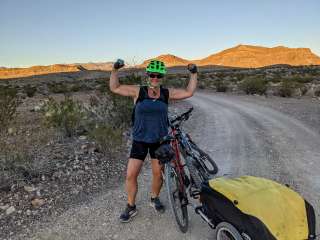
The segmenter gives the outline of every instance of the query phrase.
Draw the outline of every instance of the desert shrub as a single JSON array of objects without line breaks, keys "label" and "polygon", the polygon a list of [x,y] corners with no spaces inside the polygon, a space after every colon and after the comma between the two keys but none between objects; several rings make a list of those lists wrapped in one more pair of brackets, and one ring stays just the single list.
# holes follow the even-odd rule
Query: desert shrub
[{"label": "desert shrub", "polygon": [[120,79],[120,82],[123,84],[132,84],[137,85],[141,84],[141,83],[143,79],[144,78],[136,73],[132,73]]},{"label": "desert shrub", "polygon": [[206,85],[204,81],[199,81],[198,84],[198,88],[201,89],[206,89]]},{"label": "desert shrub", "polygon": [[79,130],[86,114],[82,106],[79,102],[75,101],[69,96],[65,96],[65,100],[58,102],[52,98],[49,98],[48,102],[45,103],[42,110],[44,115],[45,124],[50,127],[55,127],[59,129],[63,132],[65,136],[69,137],[73,136],[77,134],[77,130]]},{"label": "desert shrub", "polygon": [[315,90],[314,95],[318,97],[320,97],[320,89],[316,89],[318,90]]},{"label": "desert shrub", "polygon": [[167,74],[166,79],[171,80],[175,79],[177,77],[175,75],[171,74],[169,75],[168,76]]},{"label": "desert shrub", "polygon": [[120,96],[116,94],[111,93],[109,94],[98,94],[90,96],[90,101],[89,106],[86,106],[85,105],[88,117],[86,124],[89,126],[97,124],[95,123],[99,123],[107,122],[116,126],[123,129],[131,125],[131,115],[133,108],[133,102],[132,98]]},{"label": "desert shrub", "polygon": [[133,108],[133,102],[132,98],[120,96],[118,95],[111,95],[111,97],[112,109],[110,113],[112,122],[116,125],[125,127],[130,125],[131,123],[131,115]]},{"label": "desert shrub", "polygon": [[228,86],[226,82],[227,81],[221,80],[218,80],[214,81],[214,86],[216,87],[216,91],[219,92],[226,92],[228,88]]},{"label": "desert shrub", "polygon": [[73,84],[69,86],[68,87],[68,92],[77,92],[83,90],[85,90],[85,85],[81,85],[80,83],[75,83],[77,84]]},{"label": "desert shrub", "polygon": [[89,133],[89,137],[94,141],[99,151],[100,152],[101,152],[105,155],[113,156],[113,154],[117,152],[121,146],[122,142],[122,130],[118,128],[113,127],[109,124],[105,123],[103,123],[96,125]]},{"label": "desert shrub", "polygon": [[68,93],[70,91],[68,85],[65,83],[50,83],[52,84],[48,84],[48,88],[51,93]]},{"label": "desert shrub", "polygon": [[297,82],[286,79],[281,82],[281,85],[279,91],[280,96],[285,97],[291,97],[296,89],[302,86],[298,83]]},{"label": "desert shrub", "polygon": [[169,78],[165,77],[162,81],[162,84],[167,87],[179,88],[183,88],[188,85],[187,84],[189,80],[188,81],[188,77],[177,75],[174,76],[176,77]]},{"label": "desert shrub", "polygon": [[6,131],[9,126],[14,119],[17,113],[17,108],[20,103],[20,101],[17,96],[17,91],[15,88],[11,88],[7,87],[9,88],[2,88],[0,92],[0,135],[2,131]]},{"label": "desert shrub", "polygon": [[304,95],[307,93],[308,89],[306,86],[307,85],[301,84],[301,86],[299,87],[301,91],[301,94]]},{"label": "desert shrub", "polygon": [[278,83],[282,81],[282,78],[280,77],[273,77],[270,81],[273,83]]},{"label": "desert shrub", "polygon": [[307,76],[295,76],[288,79],[289,80],[293,81],[291,82],[304,83],[308,83],[312,81],[313,81],[313,77]]},{"label": "desert shrub", "polygon": [[28,86],[27,84],[24,88],[24,91],[27,95],[29,97],[33,97],[37,91],[37,88],[28,84]]},{"label": "desert shrub", "polygon": [[243,79],[245,76],[245,74],[241,73],[235,73],[234,76],[236,77],[237,81],[239,81],[243,80]]},{"label": "desert shrub", "polygon": [[106,81],[102,81],[104,82],[99,83],[96,87],[95,89],[101,94],[111,93],[109,87],[109,83],[108,86]]},{"label": "desert shrub", "polygon": [[26,128],[21,127],[28,123],[28,120],[19,119],[12,128],[19,129],[19,131],[0,137],[0,188],[10,187],[13,183],[28,181],[32,179],[37,178],[42,174],[50,173],[55,167],[55,162],[45,158],[39,157],[45,148],[50,147],[46,144],[57,137],[56,130],[44,128],[42,125],[33,127],[29,126]]},{"label": "desert shrub", "polygon": [[251,77],[253,78],[247,78],[241,82],[240,87],[240,89],[244,91],[247,94],[263,94],[266,92],[267,88],[267,81],[266,81],[262,78],[255,78]]}]

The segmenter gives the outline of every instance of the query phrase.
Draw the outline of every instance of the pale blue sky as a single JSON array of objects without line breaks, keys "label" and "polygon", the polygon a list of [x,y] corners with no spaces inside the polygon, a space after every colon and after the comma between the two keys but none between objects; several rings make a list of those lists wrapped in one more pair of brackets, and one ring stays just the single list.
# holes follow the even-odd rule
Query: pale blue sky
[{"label": "pale blue sky", "polygon": [[108,0],[75,1],[67,0],[0,0],[0,66],[13,67],[62,63],[112,61],[119,57],[131,62],[135,61],[139,63],[144,59],[163,54],[170,53],[188,59],[198,59],[239,44],[263,45],[269,47],[280,45],[291,47],[309,47],[315,54],[320,55],[320,0],[228,0],[220,1],[210,0],[178,1],[160,0],[156,1],[122,0],[118,1]]}]

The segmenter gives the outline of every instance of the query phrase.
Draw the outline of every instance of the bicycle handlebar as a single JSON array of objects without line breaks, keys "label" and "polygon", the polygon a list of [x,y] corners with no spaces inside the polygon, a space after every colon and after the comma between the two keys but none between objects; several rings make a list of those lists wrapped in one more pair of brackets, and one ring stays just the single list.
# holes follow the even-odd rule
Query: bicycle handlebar
[{"label": "bicycle handlebar", "polygon": [[173,119],[169,120],[171,126],[172,125],[176,122],[179,121],[189,120],[187,119],[189,118],[192,111],[193,111],[193,107],[192,106],[189,110],[184,113],[182,113],[182,114],[178,116]]}]

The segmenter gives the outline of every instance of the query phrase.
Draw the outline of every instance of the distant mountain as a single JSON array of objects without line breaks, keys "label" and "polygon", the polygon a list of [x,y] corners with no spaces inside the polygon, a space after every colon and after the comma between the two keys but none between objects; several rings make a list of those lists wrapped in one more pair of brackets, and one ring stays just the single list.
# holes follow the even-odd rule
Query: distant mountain
[{"label": "distant mountain", "polygon": [[83,67],[84,69],[89,70],[96,70],[109,71],[111,68],[112,70],[113,62],[104,62],[94,63],[90,62],[88,63],[75,63],[74,65]]},{"label": "distant mountain", "polygon": [[110,71],[112,68],[113,63],[111,62],[106,62],[104,63],[86,63],[64,64],[59,64],[44,66],[34,66],[27,68],[10,68],[0,67],[0,79],[13,78],[29,76],[46,74],[64,72],[73,72],[91,70],[95,70]]},{"label": "distant mountain", "polygon": [[[169,54],[165,54],[167,55],[161,55],[155,58],[157,59],[164,62],[166,65],[167,66],[174,66],[185,65],[189,63],[190,61],[176,56]],[[147,59],[149,60],[145,60],[140,66],[144,67],[153,59]]]},{"label": "distant mountain", "polygon": [[42,66],[34,66],[27,68],[8,68],[0,69],[0,78],[9,78],[22,77],[36,75],[53,73],[62,72],[73,72],[78,71],[80,70],[78,66],[73,65],[59,64],[54,64],[56,65]]},{"label": "distant mountain", "polygon": [[270,48],[257,46],[243,45],[238,45],[238,46],[222,51],[216,54],[211,55],[199,61],[199,65],[217,65],[237,67],[244,67],[253,68],[279,64],[286,64],[295,66],[300,65],[320,65],[320,59],[317,55],[313,54],[309,48],[289,48],[281,46]]},{"label": "distant mountain", "polygon": [[[232,48],[227,49],[215,54],[210,55],[205,58],[197,60],[187,60],[174,55],[169,54],[161,55],[151,59],[157,59],[163,61],[168,67],[177,66],[184,66],[191,62],[200,65],[198,66],[214,65],[234,67],[253,68],[262,67],[272,65],[283,64],[295,66],[302,65],[320,65],[320,57],[316,55],[308,48],[290,48],[282,46],[279,46],[271,48],[258,46],[244,45],[239,45]],[[36,66],[28,68],[8,68],[0,67],[0,78],[12,78],[60,72],[69,72],[91,70],[111,71],[113,63],[111,62],[102,62],[100,63],[86,63],[64,64],[58,64],[46,66]],[[136,67],[144,67],[152,60],[150,59],[144,61],[141,65],[137,65]]]},{"label": "distant mountain", "polygon": [[[246,45],[238,45],[238,46],[231,48],[225,50],[202,59],[198,60],[191,60],[183,59],[179,57],[172,55],[161,55],[154,58],[165,62],[166,65],[171,66],[186,65],[189,63],[194,63],[200,66],[209,65],[227,66],[232,67],[254,68],[280,64],[285,64],[294,66],[303,65],[320,65],[320,57],[311,52],[310,48],[289,48],[282,46],[275,47],[271,48],[256,46]],[[142,65],[147,65],[145,64],[151,60],[146,60]]]}]

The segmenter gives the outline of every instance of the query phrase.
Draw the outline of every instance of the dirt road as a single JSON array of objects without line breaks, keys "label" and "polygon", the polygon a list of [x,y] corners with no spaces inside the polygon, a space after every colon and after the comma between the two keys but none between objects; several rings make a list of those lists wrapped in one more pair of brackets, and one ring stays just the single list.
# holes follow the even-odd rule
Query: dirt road
[{"label": "dirt road", "polygon": [[[254,101],[247,101],[240,97],[206,93],[198,93],[187,103],[194,105],[195,109],[190,126],[186,125],[186,129],[190,129],[193,137],[216,161],[221,170],[219,175],[252,175],[266,177],[283,183],[287,183],[309,200],[316,209],[316,217],[320,219],[319,213],[320,185],[320,136],[318,131],[301,121]],[[120,224],[118,220],[119,214],[125,203],[124,185],[121,183],[112,190],[88,203],[69,210],[62,215],[52,220],[51,224],[39,227],[31,239],[100,239],[137,239],[141,240],[148,239],[186,239],[213,240],[213,232],[199,217],[192,213],[190,217],[191,226],[188,234],[182,234],[177,231],[169,211],[162,215],[158,215],[148,204],[151,177],[149,165],[147,163],[139,179],[139,192],[137,202],[139,213],[133,222],[126,224]],[[166,192],[162,191],[161,197],[167,205]],[[318,223],[316,229],[320,229]]]}]

